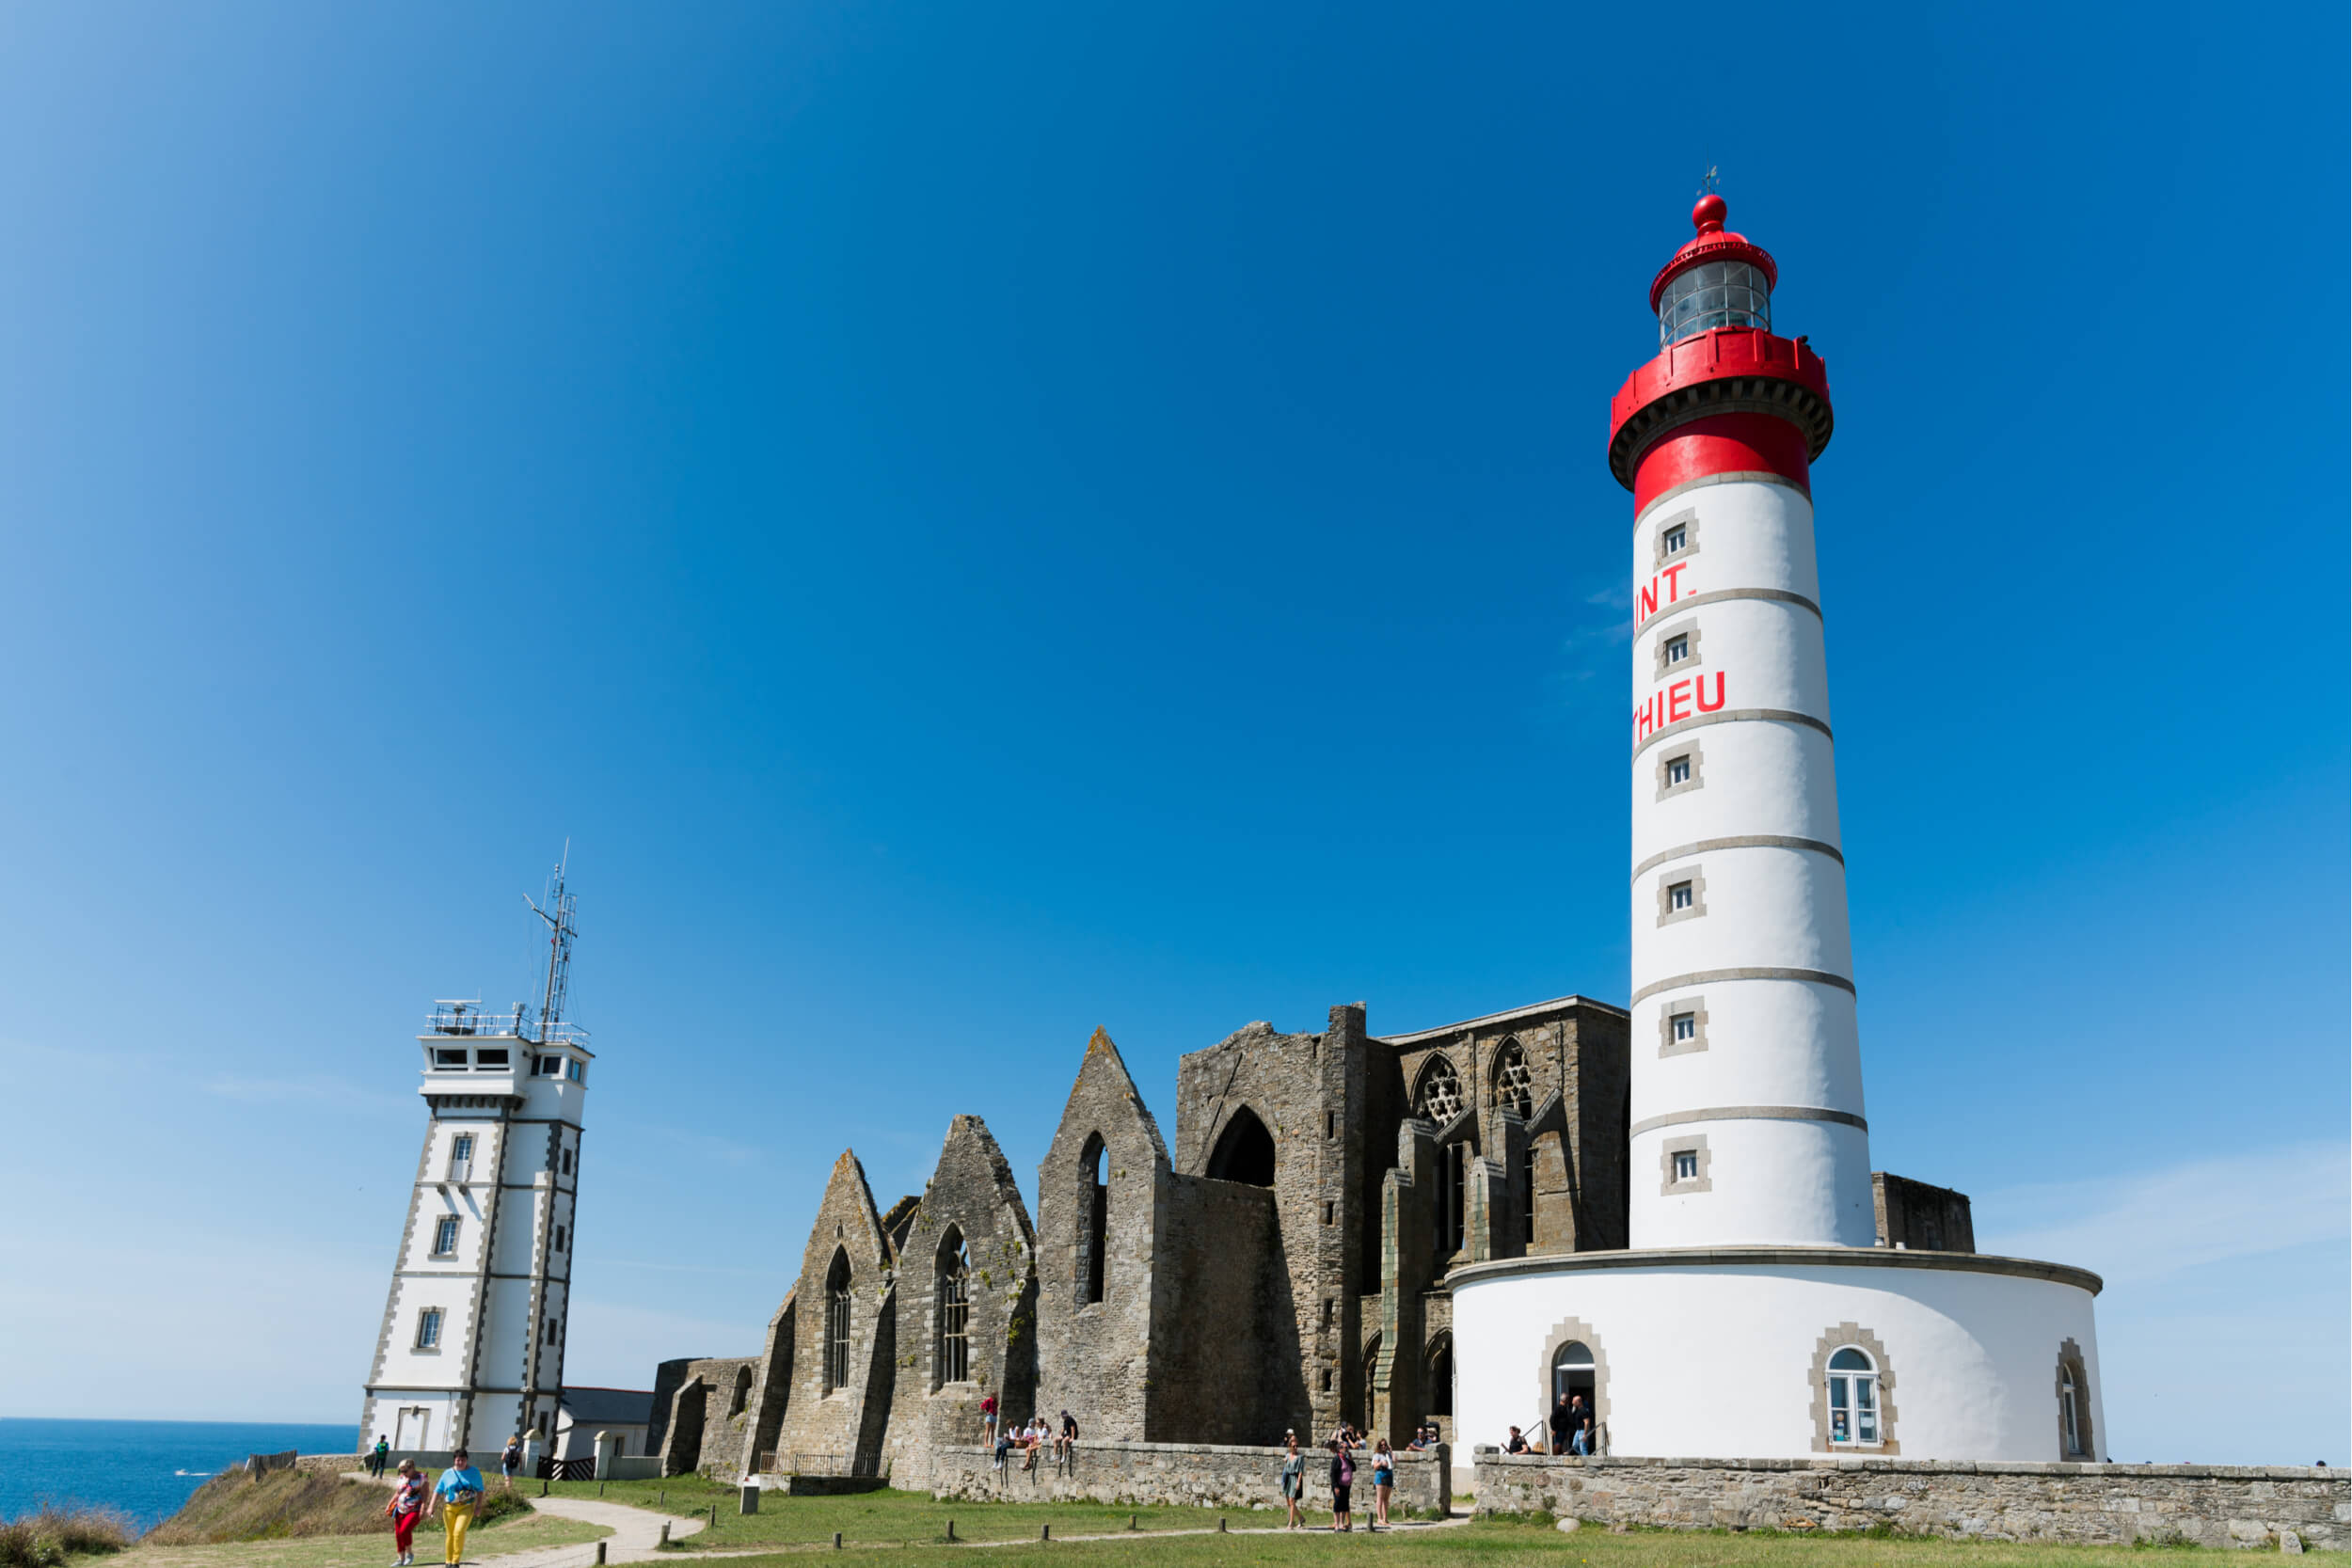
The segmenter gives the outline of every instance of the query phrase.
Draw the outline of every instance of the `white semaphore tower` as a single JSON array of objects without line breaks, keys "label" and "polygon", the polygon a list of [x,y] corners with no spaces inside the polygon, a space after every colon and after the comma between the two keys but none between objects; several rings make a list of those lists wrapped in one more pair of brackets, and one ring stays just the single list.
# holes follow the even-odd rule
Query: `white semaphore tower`
[{"label": "white semaphore tower", "polygon": [[2093,1311],[2098,1276],[2059,1263],[1907,1246],[1880,1236],[1863,1096],[1843,852],[1840,844],[1811,470],[1833,432],[1826,368],[1805,341],[1772,331],[1773,258],[1725,226],[1725,202],[1708,193],[1692,213],[1696,230],[1650,284],[1659,348],[1612,400],[1608,464],[1634,498],[1629,1248],[1501,1259],[1452,1270],[1458,1422],[1476,1443],[1540,1425],[1560,1392],[1588,1386],[1606,1454],[2075,1462],[2099,1457],[2105,1429]]},{"label": "white semaphore tower", "polygon": [[544,906],[533,906],[548,928],[545,987],[536,1018],[524,1003],[504,1014],[485,1013],[477,1001],[440,1001],[420,1040],[428,1126],[365,1394],[360,1432],[363,1450],[383,1434],[400,1454],[440,1453],[464,1446],[490,1455],[511,1436],[536,1437],[542,1452],[554,1429],[562,1391],[576,1186],[590,1053],[586,1032],[564,1018],[574,926],[572,899],[559,864]]},{"label": "white semaphore tower", "polygon": [[1870,1246],[1874,1222],[1809,476],[1833,427],[1824,365],[1805,343],[1771,335],[1772,257],[1724,226],[1725,202],[1708,194],[1692,213],[1698,233],[1661,270],[1650,290],[1661,353],[1629,379],[1613,405],[1612,470],[1634,491],[1631,951],[1631,1245],[1661,1248],[1739,1243]]}]

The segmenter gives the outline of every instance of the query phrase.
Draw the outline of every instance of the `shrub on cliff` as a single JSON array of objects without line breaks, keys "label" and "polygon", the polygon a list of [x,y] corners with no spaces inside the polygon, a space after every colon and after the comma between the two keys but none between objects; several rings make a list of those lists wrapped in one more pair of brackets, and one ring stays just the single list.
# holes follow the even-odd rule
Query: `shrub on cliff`
[{"label": "shrub on cliff", "polygon": [[64,1508],[45,1504],[29,1513],[0,1523],[0,1568],[56,1568],[71,1555],[118,1552],[130,1544],[136,1533],[123,1515],[107,1509]]}]

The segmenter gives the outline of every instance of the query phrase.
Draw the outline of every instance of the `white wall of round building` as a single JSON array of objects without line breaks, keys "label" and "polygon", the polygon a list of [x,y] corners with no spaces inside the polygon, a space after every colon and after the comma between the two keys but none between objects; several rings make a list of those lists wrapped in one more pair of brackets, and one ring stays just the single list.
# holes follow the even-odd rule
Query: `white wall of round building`
[{"label": "white wall of round building", "polygon": [[[2081,1392],[2091,1442],[2105,1442],[2091,1293],[2074,1284],[2002,1273],[1870,1266],[1661,1264],[1456,1279],[1454,1301],[1456,1344],[1479,1349],[1459,1361],[1456,1413],[1464,1445],[1501,1444],[1512,1423],[1532,1430],[1549,1404],[1551,1357],[1565,1338],[1585,1341],[1598,1360],[1598,1404],[1613,1456],[1804,1458],[1830,1452],[1945,1460],[2062,1461],[2064,1454],[2058,1379],[2061,1352],[2070,1338],[2089,1375]],[[1862,1339],[1882,1375],[1883,1442],[1838,1448],[1823,1438],[1820,1381],[1825,1339]]]}]

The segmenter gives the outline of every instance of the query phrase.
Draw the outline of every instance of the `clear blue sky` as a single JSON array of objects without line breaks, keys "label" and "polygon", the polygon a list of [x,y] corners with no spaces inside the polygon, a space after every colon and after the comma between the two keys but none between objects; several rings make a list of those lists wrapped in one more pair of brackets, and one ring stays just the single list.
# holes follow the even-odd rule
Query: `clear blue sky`
[{"label": "clear blue sky", "polygon": [[2115,1457],[2346,1461],[2345,19],[2341,8],[1469,8],[1184,4],[12,8],[0,23],[0,998],[5,998],[0,1414],[354,1418],[422,1120],[413,1036],[432,997],[523,995],[536,945],[522,900],[570,837],[583,927],[575,996],[601,1051],[581,1219],[572,1377],[644,1386],[660,1356],[749,1352],[789,1279],[828,1164],[852,1144],[884,1201],[921,1183],[952,1112],[985,1116],[1028,1186],[1089,1031],[1107,1026],[1166,1117],[1176,1057],[1258,1018],[1300,1030],[1351,999],[1395,1031],[1570,991],[1626,996],[1626,498],[1604,467],[1607,397],[1655,347],[1644,294],[1713,162],[1740,228],[1780,258],[1776,321],[1827,356],[1840,419],[1816,483],[1875,1163],[1975,1194],[1979,1239],[2097,1266]]}]

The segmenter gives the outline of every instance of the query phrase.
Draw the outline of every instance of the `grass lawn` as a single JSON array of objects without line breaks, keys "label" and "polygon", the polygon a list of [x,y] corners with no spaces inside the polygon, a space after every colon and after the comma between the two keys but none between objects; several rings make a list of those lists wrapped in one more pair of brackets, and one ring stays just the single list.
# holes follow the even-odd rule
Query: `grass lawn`
[{"label": "grass lawn", "polygon": [[[385,1568],[393,1554],[389,1520],[379,1533],[176,1546],[143,1545],[117,1554],[73,1558],[73,1568]],[[610,1533],[604,1527],[545,1516],[515,1518],[470,1533],[467,1544],[469,1561],[539,1547],[593,1542]],[[440,1533],[419,1531],[415,1548],[421,1564],[438,1565],[444,1548]]]},{"label": "grass lawn", "polygon": [[[1416,1528],[1378,1536],[1314,1534],[1169,1536],[1149,1541],[1055,1542],[989,1548],[977,1555],[986,1568],[1039,1568],[1043,1565],[1146,1563],[1179,1568],[1307,1568],[1372,1557],[1391,1568],[1431,1568],[1486,1564],[1557,1568],[2185,1568],[2195,1560],[2222,1564],[2230,1554],[2190,1549],[2144,1549],[1647,1530],[1617,1535],[1589,1525],[1571,1536],[1539,1525],[1477,1522],[1453,1528]],[[870,1551],[857,1560],[861,1566],[938,1561],[939,1547]],[[803,1568],[807,1557],[799,1550],[730,1560],[742,1568]],[[1265,1515],[1228,1514],[1236,1528],[1264,1525]],[[958,1535],[966,1531],[966,1513],[957,1513]],[[2340,1568],[2344,1554],[2324,1554]],[[1055,1535],[1063,1535],[1063,1522],[1054,1518]]]}]

